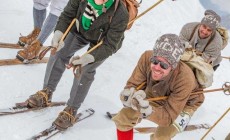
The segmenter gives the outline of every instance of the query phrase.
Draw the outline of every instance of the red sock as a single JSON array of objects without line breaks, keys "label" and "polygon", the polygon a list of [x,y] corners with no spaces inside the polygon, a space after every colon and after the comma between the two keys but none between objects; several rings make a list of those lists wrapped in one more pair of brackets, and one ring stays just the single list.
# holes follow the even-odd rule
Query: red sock
[{"label": "red sock", "polygon": [[132,129],[128,131],[121,131],[117,129],[117,140],[133,140],[133,129]]}]

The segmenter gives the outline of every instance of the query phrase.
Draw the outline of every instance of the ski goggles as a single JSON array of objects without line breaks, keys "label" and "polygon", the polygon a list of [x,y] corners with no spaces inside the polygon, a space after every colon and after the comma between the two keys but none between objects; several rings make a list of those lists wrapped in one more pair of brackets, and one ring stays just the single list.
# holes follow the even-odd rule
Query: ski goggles
[{"label": "ski goggles", "polygon": [[165,70],[167,70],[170,66],[170,65],[157,59],[156,57],[152,57],[150,60],[152,64],[156,65],[160,63],[160,67]]}]

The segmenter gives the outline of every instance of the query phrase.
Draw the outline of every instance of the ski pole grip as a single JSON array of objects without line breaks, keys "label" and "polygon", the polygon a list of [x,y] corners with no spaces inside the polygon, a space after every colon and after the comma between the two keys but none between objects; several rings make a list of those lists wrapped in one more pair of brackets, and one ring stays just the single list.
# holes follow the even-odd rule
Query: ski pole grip
[{"label": "ski pole grip", "polygon": [[[66,36],[69,32],[76,20],[76,18],[74,18],[66,30],[61,39],[59,42],[65,41],[64,40]],[[55,55],[55,54],[57,50],[57,48],[53,48],[51,51],[51,55]]]},{"label": "ski pole grip", "polygon": [[[145,82],[141,83],[137,88],[136,86],[136,90],[140,90],[146,83],[147,82]],[[123,96],[123,99],[121,100],[127,101],[129,97],[130,96]]]}]

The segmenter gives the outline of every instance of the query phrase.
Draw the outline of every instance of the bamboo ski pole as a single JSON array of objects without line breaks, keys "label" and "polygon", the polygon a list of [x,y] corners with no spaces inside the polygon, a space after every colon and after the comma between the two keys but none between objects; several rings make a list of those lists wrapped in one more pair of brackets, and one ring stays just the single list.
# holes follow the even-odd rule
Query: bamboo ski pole
[{"label": "bamboo ski pole", "polygon": [[230,61],[230,57],[222,56],[221,57],[225,59],[229,59]]},{"label": "bamboo ski pole", "polygon": [[[196,51],[193,47],[191,50],[195,50],[195,52],[196,54],[201,56],[203,53],[203,52]],[[229,59],[230,61],[230,57],[224,56],[220,56],[225,59]]]},{"label": "bamboo ski pole", "polygon": [[[54,55],[56,52],[57,50],[58,49],[51,46],[49,46],[47,47],[39,53],[38,59],[39,57],[40,61],[51,48],[52,50],[51,51],[51,55]],[[59,42],[65,41],[64,40],[65,38],[74,24],[76,20],[76,18],[74,18],[66,30],[61,39]]]},{"label": "bamboo ski pole", "polygon": [[134,21],[141,17],[145,14],[151,10],[163,1],[164,0],[160,0],[153,5],[140,14],[135,18],[128,23],[128,25],[132,24]]},{"label": "bamboo ski pole", "polygon": [[[146,10],[139,15],[134,19],[129,22],[127,26],[131,24],[136,20],[141,17],[155,7],[163,1],[164,0],[160,0]],[[81,57],[93,51],[101,45],[102,45],[103,41],[102,39],[100,42],[93,47],[88,51],[81,56]],[[74,75],[76,75],[75,70],[76,72],[77,67],[70,65],[68,65],[68,69],[69,68],[73,67],[73,71]]]},{"label": "bamboo ski pole", "polygon": [[[155,7],[163,1],[164,0],[160,0],[157,2],[149,8],[143,12],[135,18],[128,23],[129,26],[131,24],[139,18],[141,17]],[[100,42],[88,51],[82,55],[82,56],[91,52],[100,46],[103,42],[102,39]]]},{"label": "bamboo ski pole", "polygon": [[[146,10],[139,15],[134,19],[129,22],[127,26],[131,24],[136,20],[141,17],[155,7],[163,1],[164,0],[160,0]],[[42,51],[39,55],[39,59],[42,59],[49,50],[52,48],[52,51],[51,50],[51,54],[55,54],[57,49],[55,48],[53,48],[51,47],[53,46],[50,46],[48,47]],[[66,36],[76,20],[77,19],[73,19],[71,23],[64,34],[61,39],[62,42]],[[82,56],[89,53],[93,51],[100,46],[103,42],[102,39],[100,42],[93,47],[88,51],[82,55]]]},{"label": "bamboo ski pole", "polygon": [[[230,92],[229,89],[230,87],[229,82],[226,82],[223,86],[222,88],[213,89],[209,90],[198,91],[190,93],[193,95],[194,94],[208,93],[210,92],[221,91],[225,91],[223,92],[227,95],[230,95],[225,92]],[[153,101],[164,100],[168,98],[168,96],[164,96],[160,97],[152,98],[146,99],[149,101]]]},{"label": "bamboo ski pole", "polygon": [[[76,20],[76,19],[75,17],[72,21],[63,35],[60,41],[61,42],[63,42],[65,38],[74,24]],[[52,48],[51,53],[53,55],[56,53],[57,49],[58,48]]]},{"label": "bamboo ski pole", "polygon": [[221,120],[230,110],[230,108],[228,108],[225,112],[214,124],[205,134],[201,139],[201,140],[205,140],[204,139],[211,130],[218,124]]}]

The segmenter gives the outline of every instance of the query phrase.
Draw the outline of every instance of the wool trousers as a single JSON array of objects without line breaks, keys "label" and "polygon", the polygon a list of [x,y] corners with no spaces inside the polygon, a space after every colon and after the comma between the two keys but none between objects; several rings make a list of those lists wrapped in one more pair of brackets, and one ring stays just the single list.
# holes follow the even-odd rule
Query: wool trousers
[{"label": "wool trousers", "polygon": [[44,21],[46,17],[46,9],[40,10],[39,10],[35,8],[33,8],[33,13],[34,27],[35,28],[41,29],[43,25]]},{"label": "wool trousers", "polygon": [[33,7],[38,10],[42,10],[46,9],[49,5],[50,9],[50,13],[59,17],[64,8],[69,0],[33,0],[34,4]]},{"label": "wool trousers", "polygon": [[[56,88],[61,78],[64,71],[65,71],[66,67],[65,65],[69,63],[69,59],[73,56],[75,52],[79,50],[89,44],[89,43],[86,39],[75,33],[69,33],[66,38],[64,42],[65,42],[65,46],[53,56],[51,56],[48,62],[47,66],[46,71],[43,88],[47,87],[53,91],[55,91]],[[74,77],[72,88],[70,92],[70,97],[67,103],[67,105],[72,107],[76,109],[78,109],[85,98],[93,81],[94,81],[94,76],[96,72],[96,68],[104,62],[105,61],[98,61],[100,62],[95,62],[82,67],[80,75],[78,78]]]},{"label": "wool trousers", "polygon": [[53,32],[56,25],[57,24],[58,16],[54,15],[51,13],[50,12],[44,23],[41,29],[41,31],[38,36],[37,39],[38,40],[42,43],[40,44],[43,44],[52,32]]},{"label": "wool trousers", "polygon": [[[33,10],[34,28],[38,28],[42,30],[41,31],[39,34],[37,39],[43,44],[49,36],[53,31],[57,23],[58,18],[66,5],[68,1],[69,0],[32,0],[34,1]],[[46,19],[46,16],[47,8],[49,5],[50,9],[49,14]]]}]

